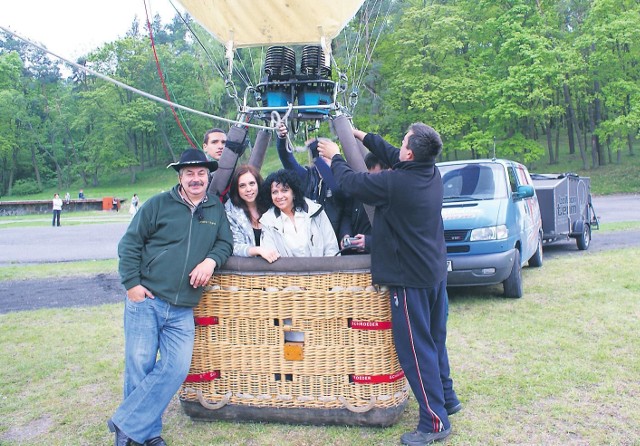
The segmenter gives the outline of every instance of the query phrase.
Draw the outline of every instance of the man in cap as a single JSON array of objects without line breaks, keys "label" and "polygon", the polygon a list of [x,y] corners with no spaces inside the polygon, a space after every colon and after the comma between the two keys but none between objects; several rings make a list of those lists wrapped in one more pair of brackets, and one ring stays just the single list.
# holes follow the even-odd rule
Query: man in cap
[{"label": "man in cap", "polygon": [[194,326],[193,307],[199,303],[204,285],[208,282],[216,267],[222,265],[232,253],[233,239],[223,206],[218,199],[207,194],[209,173],[217,169],[217,162],[208,160],[201,150],[189,149],[182,153],[179,162],[170,164],[178,173],[178,184],[169,191],[158,194],[146,201],[133,218],[118,246],[120,277],[127,292],[124,315],[125,353],[124,399],[108,423],[110,430],[115,433],[115,446],[125,446],[134,442],[150,446],[161,446],[166,444],[161,436],[163,412],[186,377],[190,367],[194,338]]}]

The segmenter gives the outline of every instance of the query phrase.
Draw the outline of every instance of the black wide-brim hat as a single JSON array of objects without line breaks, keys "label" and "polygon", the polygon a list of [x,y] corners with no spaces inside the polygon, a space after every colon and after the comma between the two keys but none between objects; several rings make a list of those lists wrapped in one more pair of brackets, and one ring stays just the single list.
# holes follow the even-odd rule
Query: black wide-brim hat
[{"label": "black wide-brim hat", "polygon": [[204,151],[196,149],[187,149],[182,153],[178,162],[171,163],[167,167],[172,167],[178,172],[185,167],[191,167],[202,166],[208,168],[210,172],[217,170],[218,166],[218,162],[214,160],[208,160]]}]

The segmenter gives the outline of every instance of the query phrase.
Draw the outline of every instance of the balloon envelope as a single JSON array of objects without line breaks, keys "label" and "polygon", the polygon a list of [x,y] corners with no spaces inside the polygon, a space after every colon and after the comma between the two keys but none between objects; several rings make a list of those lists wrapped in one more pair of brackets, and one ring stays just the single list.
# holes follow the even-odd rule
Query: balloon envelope
[{"label": "balloon envelope", "polygon": [[335,38],[357,12],[365,0],[178,0],[191,16],[223,44],[234,48],[254,46],[320,44],[323,38],[328,42]]}]

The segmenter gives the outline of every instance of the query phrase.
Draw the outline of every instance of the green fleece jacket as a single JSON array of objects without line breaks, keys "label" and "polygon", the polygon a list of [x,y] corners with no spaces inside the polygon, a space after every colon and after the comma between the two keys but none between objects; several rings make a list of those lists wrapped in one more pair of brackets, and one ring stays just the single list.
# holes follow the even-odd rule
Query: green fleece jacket
[{"label": "green fleece jacket", "polygon": [[174,305],[192,307],[198,304],[204,288],[193,288],[189,283],[189,274],[195,266],[207,258],[213,259],[218,267],[224,264],[232,253],[233,247],[233,238],[223,205],[217,197],[207,197],[206,201],[202,202],[192,215],[190,207],[180,198],[177,185],[169,191],[154,196],[145,202],[136,214],[118,245],[119,271],[121,282],[127,290],[140,284],[150,290],[156,298],[162,299]]}]

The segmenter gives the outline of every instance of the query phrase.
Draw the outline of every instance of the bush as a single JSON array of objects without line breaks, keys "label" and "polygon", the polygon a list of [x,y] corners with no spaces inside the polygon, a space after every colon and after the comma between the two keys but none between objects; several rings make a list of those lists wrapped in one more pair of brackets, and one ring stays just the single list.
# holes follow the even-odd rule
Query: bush
[{"label": "bush", "polygon": [[21,179],[16,181],[13,186],[12,191],[12,195],[20,196],[37,194],[42,192],[42,188],[38,187],[37,183],[32,180]]}]

